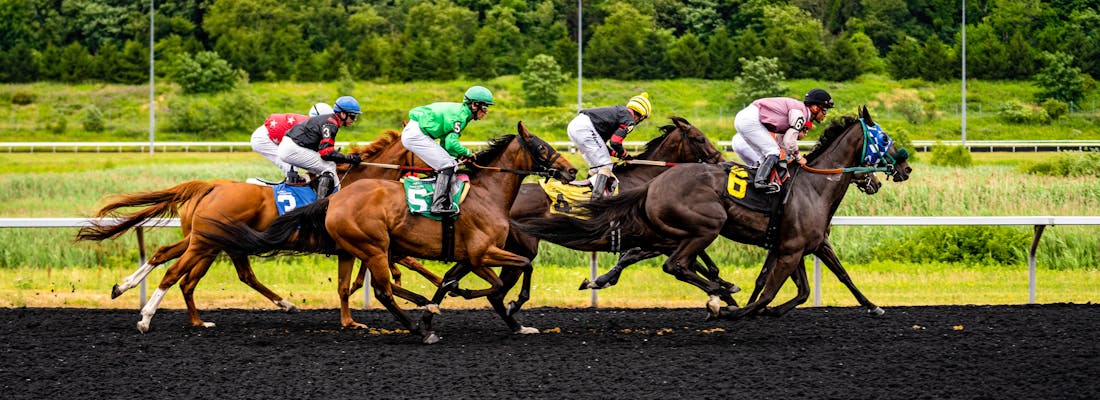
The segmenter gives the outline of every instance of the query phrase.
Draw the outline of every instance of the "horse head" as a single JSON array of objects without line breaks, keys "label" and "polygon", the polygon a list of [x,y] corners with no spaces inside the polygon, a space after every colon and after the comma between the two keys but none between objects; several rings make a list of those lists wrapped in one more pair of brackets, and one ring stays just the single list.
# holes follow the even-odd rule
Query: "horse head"
[{"label": "horse head", "polygon": [[864,126],[864,164],[875,164],[866,166],[886,168],[886,173],[896,182],[901,182],[907,180],[912,169],[908,162],[908,151],[903,148],[898,148],[893,139],[888,136],[884,130],[873,121],[866,106],[862,106],[860,110],[860,116]]},{"label": "horse head", "polygon": [[876,172],[884,172],[897,182],[907,180],[911,169],[907,161],[908,153],[905,149],[897,147],[894,142],[884,130],[873,121],[866,107],[860,107],[858,117],[844,116],[827,128],[816,146],[806,157],[809,166],[824,166],[830,171],[854,172],[858,174],[866,174]]},{"label": "horse head", "polygon": [[576,178],[577,169],[548,143],[530,132],[520,120],[517,124],[517,133],[516,137],[524,149],[531,158],[531,168],[539,175],[548,178],[555,178],[566,184]]},{"label": "horse head", "polygon": [[646,149],[636,157],[642,159],[682,163],[691,162],[712,164],[725,161],[723,154],[713,144],[704,133],[682,117],[674,116],[670,118],[673,124],[660,127],[662,134],[646,144]]}]

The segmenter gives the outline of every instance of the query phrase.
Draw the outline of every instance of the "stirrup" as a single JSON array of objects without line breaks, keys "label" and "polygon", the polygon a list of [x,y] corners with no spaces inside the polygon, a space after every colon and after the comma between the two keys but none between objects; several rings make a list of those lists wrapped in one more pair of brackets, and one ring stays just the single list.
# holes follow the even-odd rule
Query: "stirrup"
[{"label": "stirrup", "polygon": [[777,193],[781,191],[781,187],[778,183],[774,182],[770,182],[762,186],[755,184],[754,185],[756,188],[762,190],[766,194],[773,194]]}]

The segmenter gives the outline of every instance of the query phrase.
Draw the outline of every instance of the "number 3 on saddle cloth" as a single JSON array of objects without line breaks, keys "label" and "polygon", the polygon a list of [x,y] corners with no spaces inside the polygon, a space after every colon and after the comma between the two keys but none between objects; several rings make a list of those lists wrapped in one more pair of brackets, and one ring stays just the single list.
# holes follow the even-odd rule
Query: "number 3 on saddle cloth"
[{"label": "number 3 on saddle cloth", "polygon": [[[435,220],[442,220],[441,216],[430,213],[430,207],[434,193],[435,178],[423,179],[413,176],[405,176],[402,180],[410,213],[420,215]],[[453,197],[451,203],[451,208],[457,212],[460,212],[459,204],[465,199],[469,189],[469,176],[465,174],[456,174],[452,184],[452,189]]]}]

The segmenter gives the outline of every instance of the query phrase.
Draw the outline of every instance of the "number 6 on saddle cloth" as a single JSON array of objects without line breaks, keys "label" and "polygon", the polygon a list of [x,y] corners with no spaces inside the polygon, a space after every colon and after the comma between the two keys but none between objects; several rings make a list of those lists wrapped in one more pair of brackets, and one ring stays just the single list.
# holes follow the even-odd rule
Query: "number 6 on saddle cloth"
[{"label": "number 6 on saddle cloth", "polygon": [[[420,215],[435,220],[442,220],[440,216],[430,213],[430,206],[433,198],[435,178],[418,178],[414,176],[405,176],[402,181],[405,190],[406,200],[410,213]],[[457,214],[460,210],[459,205],[469,192],[469,176],[465,174],[457,174],[453,180],[451,193],[455,193],[450,204]]]}]

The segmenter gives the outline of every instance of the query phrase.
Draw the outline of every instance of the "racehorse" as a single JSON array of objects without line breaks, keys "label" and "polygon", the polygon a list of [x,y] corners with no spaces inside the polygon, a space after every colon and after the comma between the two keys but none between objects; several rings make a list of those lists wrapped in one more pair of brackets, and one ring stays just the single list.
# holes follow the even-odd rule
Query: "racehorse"
[{"label": "racehorse", "polygon": [[[619,182],[620,190],[644,184],[669,168],[681,163],[716,163],[725,161],[723,154],[710,142],[706,135],[684,118],[673,115],[670,125],[659,127],[662,134],[646,143],[645,149],[631,160],[615,165],[613,171]],[[531,218],[544,218],[550,215],[551,201],[542,185],[529,183],[521,186],[519,194],[510,211],[509,217],[513,220],[521,221]],[[529,264],[520,269],[510,269],[502,272],[500,277],[504,284],[504,288],[490,288],[491,296],[503,297],[517,282],[522,273],[524,280],[517,301],[509,304],[506,313],[511,316],[518,311],[529,297],[532,266]],[[539,239],[517,230],[510,230],[506,249],[530,259],[537,257]],[[716,267],[710,264],[707,270],[714,269],[713,275],[708,274],[708,278],[722,282],[728,287],[736,287],[717,276]],[[623,258],[629,258],[640,249],[630,249],[623,253]],[[480,294],[466,292],[456,288],[456,292],[468,297]],[[654,254],[634,261],[657,256]],[[704,260],[709,262],[709,258],[703,253]]]},{"label": "racehorse", "polygon": [[[267,186],[224,180],[208,181],[189,181],[165,190],[119,195],[97,212],[96,217],[116,217],[113,222],[98,222],[79,231],[77,240],[102,240],[116,237],[152,218],[180,216],[183,239],[173,244],[159,248],[139,269],[112,288],[112,298],[116,298],[139,283],[155,267],[176,258],[181,259],[167,270],[157,289],[141,311],[142,319],[136,324],[140,332],[147,332],[151,321],[167,289],[179,281],[192,326],[214,327],[214,323],[201,320],[194,303],[193,291],[220,251],[218,243],[191,234],[196,230],[204,228],[204,219],[223,219],[227,221],[240,221],[258,229],[266,227],[278,216],[273,190]],[[398,132],[387,131],[368,146],[351,150],[367,162],[386,162],[409,166],[424,166],[423,162],[402,146]],[[240,280],[262,294],[283,310],[290,312],[297,311],[297,307],[260,283],[246,257],[229,255]],[[400,168],[390,169],[341,165],[338,172],[344,174],[341,180],[344,185],[366,178],[397,179],[401,174]],[[438,286],[440,278],[426,269],[414,259],[406,258],[398,262],[420,273]],[[398,287],[398,295],[419,303],[426,303],[426,299]],[[146,206],[141,210],[124,215],[118,213],[119,208]],[[400,285],[399,271],[395,278]]]},{"label": "racehorse", "polygon": [[[362,260],[370,272],[375,296],[412,334],[419,334],[426,344],[439,341],[432,328],[430,315],[438,312],[438,301],[427,307],[420,324],[415,326],[407,314],[393,301],[387,264],[391,254],[439,260],[448,258],[448,249],[443,248],[441,221],[410,215],[403,186],[397,182],[381,180],[362,180],[329,197],[293,211],[275,220],[265,232],[258,232],[240,223],[233,224],[220,221],[211,221],[212,226],[221,231],[204,233],[222,242],[228,252],[270,255],[281,251],[330,253],[345,258],[353,257]],[[453,259],[460,264],[475,267],[521,267],[531,262],[527,258],[504,250],[508,229],[508,215],[525,175],[535,174],[568,182],[574,178],[576,169],[546,142],[531,134],[521,123],[517,125],[518,134],[505,136],[492,141],[489,148],[475,155],[474,165],[478,167],[470,173],[470,191],[462,206],[461,216],[454,221]],[[345,291],[341,290],[341,314],[348,312]],[[340,282],[347,282],[351,270],[340,269]],[[521,327],[516,333],[538,333],[537,329]]]},{"label": "racehorse", "polygon": [[769,216],[733,202],[725,197],[728,173],[720,166],[701,164],[687,164],[674,167],[645,185],[622,192],[617,196],[587,203],[583,207],[591,218],[583,219],[561,216],[512,223],[514,228],[560,245],[579,250],[600,250],[608,248],[612,231],[617,230],[624,247],[638,246],[657,250],[670,255],[663,268],[680,279],[700,287],[713,296],[722,289],[715,283],[699,279],[690,269],[696,255],[720,235],[739,242],[770,248],[762,273],[766,274],[759,298],[754,298],[743,308],[719,310],[707,305],[712,316],[735,319],[762,311],[774,298],[783,282],[790,277],[802,289],[806,284],[803,256],[818,250],[832,249],[827,240],[832,217],[847,191],[853,172],[867,172],[880,167],[897,182],[907,180],[912,170],[908,163],[906,149],[899,149],[875,124],[864,106],[859,113],[860,118],[844,117],[826,129],[814,150],[807,157],[806,171],[794,175],[786,184],[785,207],[780,220],[775,242],[768,242]]}]

